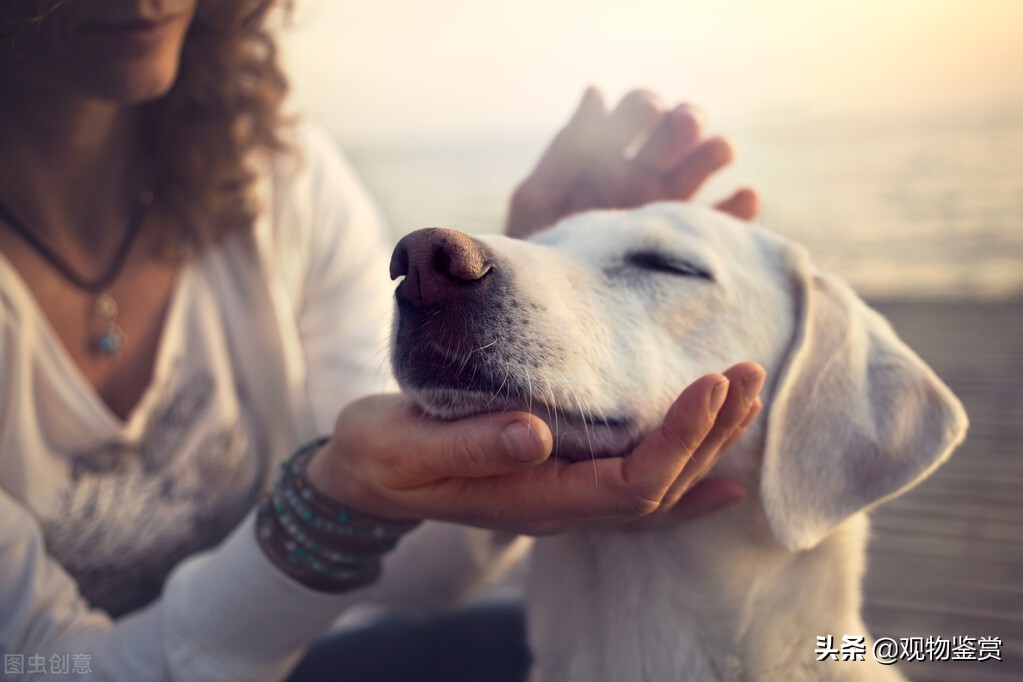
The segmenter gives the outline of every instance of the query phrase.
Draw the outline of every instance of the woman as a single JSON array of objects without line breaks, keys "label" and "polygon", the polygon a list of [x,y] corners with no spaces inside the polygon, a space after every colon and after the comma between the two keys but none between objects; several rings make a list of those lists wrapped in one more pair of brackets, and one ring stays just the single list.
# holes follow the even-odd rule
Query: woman
[{"label": "woman", "polygon": [[[442,423],[427,420],[395,393],[361,397],[390,388],[379,366],[390,307],[384,240],[378,216],[351,172],[318,132],[284,126],[277,111],[286,88],[266,22],[269,1],[81,0],[66,3],[23,0],[0,8],[0,527],[0,648],[26,667],[56,654],[112,679],[275,679],[288,672],[305,646],[351,605],[373,599],[411,608],[452,600],[476,578],[502,542],[469,526],[514,533],[549,533],[587,524],[675,522],[735,502],[744,492],[725,480],[693,485],[756,414],[763,371],[749,362],[700,379],[682,393],[660,429],[593,483],[593,468],[548,461],[553,439],[545,423],[531,414],[505,413]],[[522,236],[578,209],[687,197],[731,154],[722,140],[701,140],[695,115],[684,107],[665,113],[646,93],[633,94],[608,114],[596,92],[591,92],[513,199],[507,231]],[[755,211],[755,196],[740,191],[720,207],[746,218]],[[298,448],[268,498],[252,512],[276,465]],[[650,140],[634,159],[622,159],[624,145],[646,130]],[[423,518],[460,524],[424,524],[392,552],[391,548]]]}]

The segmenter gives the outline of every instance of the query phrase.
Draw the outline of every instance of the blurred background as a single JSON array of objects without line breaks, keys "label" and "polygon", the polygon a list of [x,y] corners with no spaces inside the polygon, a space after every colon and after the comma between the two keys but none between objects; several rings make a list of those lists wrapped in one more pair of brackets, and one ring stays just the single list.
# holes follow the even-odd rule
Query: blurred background
[{"label": "blurred background", "polygon": [[704,108],[713,131],[733,138],[739,154],[735,165],[701,195],[707,202],[740,183],[762,191],[763,222],[806,243],[823,267],[846,276],[862,293],[925,296],[1006,297],[1023,288],[1023,26],[1023,3],[1018,0],[862,0],[852,3],[823,0],[639,0],[596,2],[573,0],[463,0],[344,2],[333,0],[300,0],[285,49],[294,86],[293,107],[333,132],[375,194],[397,235],[425,226],[440,225],[474,233],[499,230],[510,190],[528,171],[547,140],[566,121],[588,83],[601,87],[609,104],[638,85],[656,91],[668,102],[686,101]]},{"label": "blurred background", "polygon": [[763,198],[761,222],[807,245],[822,268],[844,276],[890,318],[899,332],[957,392],[971,414],[971,436],[952,461],[924,485],[876,512],[866,593],[866,618],[876,636],[1000,636],[1003,662],[914,663],[903,668],[914,680],[1023,680],[1023,446],[1023,41],[1023,3],[1019,0],[669,0],[363,1],[299,0],[284,49],[294,88],[291,108],[327,128],[346,152],[389,218],[395,238],[418,227],[439,225],[476,233],[500,230],[509,194],[590,84],[601,87],[610,105],[635,86],[656,91],[668,102],[686,101],[704,108],[713,132],[734,139],[738,161],[700,194],[707,204],[740,184],[757,188]]}]

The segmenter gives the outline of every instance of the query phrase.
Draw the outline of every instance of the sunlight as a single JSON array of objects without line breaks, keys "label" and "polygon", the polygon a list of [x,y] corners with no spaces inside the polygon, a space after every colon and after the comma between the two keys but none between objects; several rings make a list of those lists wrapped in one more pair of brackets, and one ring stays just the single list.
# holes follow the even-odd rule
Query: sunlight
[{"label": "sunlight", "polygon": [[864,0],[855,4],[801,0],[690,2],[643,0],[610,3],[528,0],[510,3],[439,0],[427,4],[404,0],[382,0],[374,3],[300,0],[287,48],[298,106],[332,129],[350,134],[509,132],[546,130],[561,120],[587,84],[597,84],[613,97],[635,86],[649,87],[668,99],[698,102],[718,121],[741,122],[759,118],[846,113],[869,116],[914,115],[940,109],[955,112],[978,107],[1006,106],[1023,102],[1023,40],[1023,4],[1012,0]]}]

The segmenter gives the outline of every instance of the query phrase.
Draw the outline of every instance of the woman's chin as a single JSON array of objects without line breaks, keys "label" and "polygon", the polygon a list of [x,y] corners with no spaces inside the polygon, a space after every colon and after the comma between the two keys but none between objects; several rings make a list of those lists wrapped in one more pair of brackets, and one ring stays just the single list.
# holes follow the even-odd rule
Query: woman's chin
[{"label": "woman's chin", "polygon": [[162,59],[152,58],[112,66],[104,72],[93,72],[90,77],[79,80],[79,87],[85,96],[127,106],[141,104],[158,99],[168,93],[173,86],[178,72],[178,59],[175,55]]}]

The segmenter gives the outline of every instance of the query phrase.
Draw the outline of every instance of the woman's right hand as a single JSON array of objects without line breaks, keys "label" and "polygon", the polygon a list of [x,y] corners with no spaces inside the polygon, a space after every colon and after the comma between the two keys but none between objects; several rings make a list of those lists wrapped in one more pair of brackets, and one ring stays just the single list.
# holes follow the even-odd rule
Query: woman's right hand
[{"label": "woman's right hand", "polygon": [[[704,138],[702,112],[685,103],[668,109],[654,93],[642,90],[631,91],[614,108],[607,110],[600,91],[592,87],[587,89],[577,110],[565,127],[554,137],[534,169],[512,194],[505,226],[506,235],[524,239],[572,214],[593,209],[627,209],[658,201],[689,201],[712,175],[732,162],[734,154],[731,144],[723,137]],[[743,188],[716,204],[715,208],[744,220],[751,220],[757,213],[759,200],[754,190]],[[645,139],[633,155],[626,152],[639,139]]]},{"label": "woman's right hand", "polygon": [[310,461],[306,476],[320,491],[340,503],[367,514],[386,519],[433,519],[525,534],[550,534],[581,526],[634,521],[665,514],[689,519],[738,501],[743,491],[736,484],[720,486],[720,494],[705,488],[695,499],[698,509],[687,509],[683,495],[700,481],[731,443],[741,434],[760,405],[755,396],[763,381],[763,370],[752,363],[740,363],[723,374],[706,375],[689,386],[670,408],[662,426],[649,434],[634,450],[624,456],[572,463],[552,457],[552,434],[542,419],[524,412],[495,412],[447,422],[426,417],[405,395],[374,395],[352,403],[339,416],[332,439]]}]

